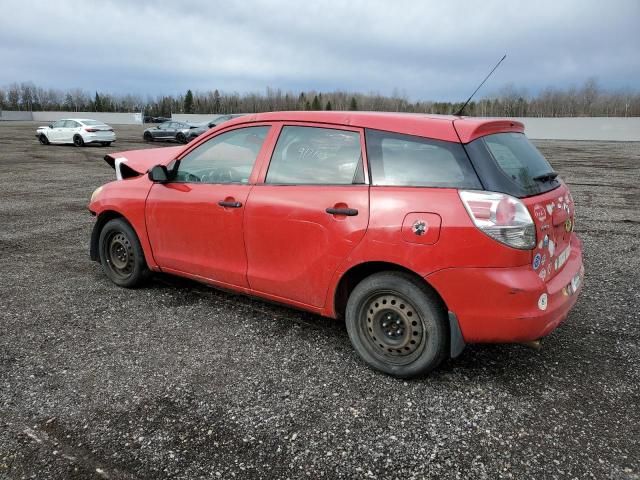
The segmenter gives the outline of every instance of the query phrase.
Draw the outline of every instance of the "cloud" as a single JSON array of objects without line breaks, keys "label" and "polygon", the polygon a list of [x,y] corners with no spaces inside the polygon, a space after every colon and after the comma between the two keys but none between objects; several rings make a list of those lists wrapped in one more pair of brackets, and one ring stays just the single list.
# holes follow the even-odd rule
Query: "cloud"
[{"label": "cloud", "polygon": [[168,94],[192,90],[261,91],[267,86],[295,90],[306,89],[376,91],[387,94],[397,88],[413,99],[459,99],[468,95],[505,51],[509,57],[486,87],[487,91],[508,83],[534,92],[548,85],[563,86],[582,83],[587,77],[596,76],[602,86],[613,88],[636,85],[640,74],[640,29],[636,28],[640,13],[640,3],[634,0],[605,3],[597,1],[484,2],[354,1],[301,2],[293,0],[230,2],[187,1],[182,2],[158,0],[133,2],[118,0],[84,3],[79,9],[77,2],[59,0],[55,2],[17,1],[11,15],[0,16],[0,86],[15,81],[30,80],[41,86],[64,88],[75,87],[117,93]]}]

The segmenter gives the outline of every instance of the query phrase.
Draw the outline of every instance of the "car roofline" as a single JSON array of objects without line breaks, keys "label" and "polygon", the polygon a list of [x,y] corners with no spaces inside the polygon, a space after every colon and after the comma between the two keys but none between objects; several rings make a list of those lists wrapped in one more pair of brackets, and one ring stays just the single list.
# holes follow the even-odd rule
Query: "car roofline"
[{"label": "car roofline", "polygon": [[524,132],[524,124],[513,119],[497,118],[463,117],[459,116],[416,113],[352,111],[278,111],[272,112],[255,113],[233,118],[217,126],[215,132],[243,124],[248,125],[253,123],[270,122],[313,123],[380,130],[458,143],[467,143],[480,136],[501,131],[511,131]]}]

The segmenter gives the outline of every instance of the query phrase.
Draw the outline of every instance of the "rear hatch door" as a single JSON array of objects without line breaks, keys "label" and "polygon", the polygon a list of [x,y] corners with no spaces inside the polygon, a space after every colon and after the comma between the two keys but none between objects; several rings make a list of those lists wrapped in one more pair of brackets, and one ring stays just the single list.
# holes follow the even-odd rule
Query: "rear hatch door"
[{"label": "rear hatch door", "polygon": [[561,271],[569,256],[571,233],[573,231],[575,214],[573,199],[565,183],[560,180],[560,186],[543,194],[522,199],[529,211],[535,223],[537,243],[532,253],[532,261],[531,268],[538,273],[539,277],[544,281],[548,281]]}]

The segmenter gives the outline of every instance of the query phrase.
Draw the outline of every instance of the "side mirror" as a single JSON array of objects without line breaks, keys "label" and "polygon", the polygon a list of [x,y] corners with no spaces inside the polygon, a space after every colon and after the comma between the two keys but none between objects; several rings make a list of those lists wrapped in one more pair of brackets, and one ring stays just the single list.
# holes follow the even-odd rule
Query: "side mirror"
[{"label": "side mirror", "polygon": [[169,181],[169,173],[167,167],[164,165],[156,165],[149,170],[148,175],[149,179],[153,182],[161,183],[165,183]]}]

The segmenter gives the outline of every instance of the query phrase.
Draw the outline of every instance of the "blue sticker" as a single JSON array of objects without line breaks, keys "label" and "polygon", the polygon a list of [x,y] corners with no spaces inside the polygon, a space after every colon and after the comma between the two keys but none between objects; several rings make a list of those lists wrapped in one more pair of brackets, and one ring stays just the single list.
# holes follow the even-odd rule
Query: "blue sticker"
[{"label": "blue sticker", "polygon": [[533,266],[534,270],[536,270],[540,267],[541,263],[541,254],[539,253],[537,253],[534,258],[533,262]]}]

